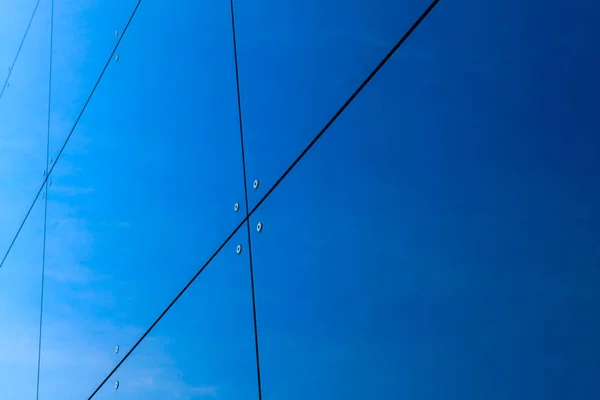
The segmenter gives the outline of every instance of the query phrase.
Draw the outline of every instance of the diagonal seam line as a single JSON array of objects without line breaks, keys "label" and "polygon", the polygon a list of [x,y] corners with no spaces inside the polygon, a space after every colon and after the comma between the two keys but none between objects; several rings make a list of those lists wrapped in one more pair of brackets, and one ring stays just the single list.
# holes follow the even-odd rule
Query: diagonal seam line
[{"label": "diagonal seam line", "polygon": [[109,65],[116,51],[139,7],[142,1],[143,0],[138,0],[138,1],[131,15],[109,57],[98,78],[72,127],[63,144],[51,167],[48,171],[24,218],[19,227],[0,264],[0,269],[2,268],[18,237],[36,202],[44,188],[51,174],[64,151],[64,150],[73,134],[73,133],[86,109]]},{"label": "diagonal seam line", "polygon": [[174,305],[207,267],[240,229],[249,219],[286,177],[348,106],[372,79],[398,49],[407,39],[436,6],[440,0],[434,0],[396,44],[381,61],[338,111],[334,115],[331,119],[288,168],[265,194],[246,216],[228,236],[177,295],[161,313],[151,325],[119,362],[104,379],[87,400],[91,400],[135,350]]},{"label": "diagonal seam line", "polygon": [[40,1],[41,0],[37,0],[35,7],[31,16],[24,34],[19,46],[16,54],[11,65],[7,76],[2,88],[0,92],[0,100],[4,93],[10,78],[15,65],[19,57],[20,53],[29,31],[32,23],[37,11]]},{"label": "diagonal seam line", "polygon": [[[233,46],[235,68],[235,72],[237,95],[237,101],[239,125],[241,150],[241,157],[243,173],[243,179],[245,202],[245,211],[247,218],[249,213],[249,206],[246,163],[242,116],[241,99],[239,75],[239,67],[238,62],[234,7],[233,0],[230,0],[231,18]],[[250,225],[250,221],[248,218],[246,222],[248,242],[249,266],[252,306],[256,366],[257,378],[258,400],[262,400],[262,389],[259,344],[259,340],[256,305],[255,286],[252,247],[252,242]]]}]

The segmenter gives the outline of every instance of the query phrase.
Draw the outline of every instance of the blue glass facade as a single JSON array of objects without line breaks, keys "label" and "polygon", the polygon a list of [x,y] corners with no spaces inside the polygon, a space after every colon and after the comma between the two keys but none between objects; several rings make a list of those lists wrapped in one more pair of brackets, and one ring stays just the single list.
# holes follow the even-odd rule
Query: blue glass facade
[{"label": "blue glass facade", "polygon": [[[0,267],[0,399],[34,399],[39,375],[39,399],[249,399],[409,398],[414,399],[585,399],[598,397],[600,314],[600,103],[598,3],[580,0],[570,6],[519,0],[490,4],[473,1],[441,1],[305,155],[304,149],[428,6],[430,2],[377,0],[347,4],[332,1],[284,2],[234,2],[243,138],[241,142],[230,2],[194,2],[41,0],[21,49],[20,44],[37,0],[0,6],[0,65],[11,66],[0,101],[0,249],[7,256]],[[44,262],[41,352],[39,346],[42,267]]]}]

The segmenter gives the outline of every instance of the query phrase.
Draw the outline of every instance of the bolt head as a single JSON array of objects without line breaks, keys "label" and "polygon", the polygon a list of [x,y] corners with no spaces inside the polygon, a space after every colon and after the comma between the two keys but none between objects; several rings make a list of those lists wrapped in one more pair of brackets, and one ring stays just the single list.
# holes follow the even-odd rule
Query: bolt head
[{"label": "bolt head", "polygon": [[257,228],[257,232],[261,232],[263,227],[262,224],[262,222],[259,222],[257,225],[256,230]]},{"label": "bolt head", "polygon": [[115,37],[118,37],[119,33],[119,32],[117,29],[115,32]]},{"label": "bolt head", "polygon": [[119,353],[119,349],[120,349],[118,345],[115,347],[115,353]]},{"label": "bolt head", "polygon": [[253,188],[256,190],[259,186],[259,180],[257,180],[259,179],[255,180],[253,184]]},{"label": "bolt head", "polygon": [[237,245],[236,249],[236,253],[239,254],[240,254],[242,250],[242,246],[241,245]]},{"label": "bolt head", "polygon": [[119,60],[119,55],[116,55],[115,57],[115,61],[118,62]]},{"label": "bolt head", "polygon": [[234,205],[234,210],[236,213],[239,209],[239,203],[236,202]]},{"label": "bolt head", "polygon": [[115,389],[118,389],[119,387],[119,381],[117,381],[119,380],[115,381]]}]

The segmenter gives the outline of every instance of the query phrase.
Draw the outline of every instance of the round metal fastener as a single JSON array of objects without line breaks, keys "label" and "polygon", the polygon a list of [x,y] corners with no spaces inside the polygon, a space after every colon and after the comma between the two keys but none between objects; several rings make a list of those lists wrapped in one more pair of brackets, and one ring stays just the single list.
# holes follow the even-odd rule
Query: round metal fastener
[{"label": "round metal fastener", "polygon": [[236,213],[239,209],[239,203],[236,202],[234,205],[234,210]]},{"label": "round metal fastener", "polygon": [[257,232],[261,232],[263,227],[262,224],[262,222],[259,222],[257,225],[256,230],[257,228]]},{"label": "round metal fastener", "polygon": [[119,55],[116,55],[115,57],[115,61],[118,62],[119,60]]},{"label": "round metal fastener", "polygon": [[119,353],[119,347],[118,344],[115,348],[115,353]]},{"label": "round metal fastener", "polygon": [[240,254],[242,250],[242,246],[241,245],[237,245],[236,249],[236,253],[239,254]]},{"label": "round metal fastener", "polygon": [[254,181],[253,184],[253,188],[256,190],[259,186],[259,181],[258,179]]},{"label": "round metal fastener", "polygon": [[119,381],[115,381],[115,389],[118,389],[119,387]]},{"label": "round metal fastener", "polygon": [[117,29],[115,32],[115,37],[118,37],[119,33],[119,32]]}]

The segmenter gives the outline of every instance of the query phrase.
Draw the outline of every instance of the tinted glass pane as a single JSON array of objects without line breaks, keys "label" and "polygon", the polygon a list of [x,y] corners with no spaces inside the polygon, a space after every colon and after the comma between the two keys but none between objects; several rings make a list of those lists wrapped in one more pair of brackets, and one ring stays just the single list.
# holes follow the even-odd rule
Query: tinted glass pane
[{"label": "tinted glass pane", "polygon": [[[26,43],[22,47],[19,58],[12,72],[9,68],[12,64],[35,4],[33,1],[20,3],[3,3],[0,7],[0,72],[0,92],[4,85],[7,75],[11,75],[0,99],[0,257],[4,257],[37,191],[42,184],[46,158],[48,71],[48,51],[49,7],[41,3],[37,11],[37,18],[33,20]],[[39,197],[11,250],[0,267],[0,393],[2,398],[34,398],[36,393],[42,260],[44,204],[45,199]]]},{"label": "tinted glass pane", "polygon": [[[0,102],[0,210],[0,246],[3,257],[8,247],[42,183],[46,160],[48,83],[49,45],[48,35],[49,31],[49,6],[44,2],[39,5],[36,17],[33,21],[26,41],[21,50],[18,62],[12,72]],[[7,44],[17,37],[17,48],[28,21],[18,19],[23,25],[7,37]],[[4,84],[6,67],[2,67],[2,78],[0,85]],[[12,58],[18,49],[11,45]],[[30,16],[31,11],[28,6],[27,11]],[[6,5],[10,10],[13,6]],[[5,19],[1,16],[0,23]]]},{"label": "tinted glass pane", "polygon": [[[264,399],[316,398],[585,399],[598,397],[600,310],[600,144],[598,56],[600,5],[583,0],[568,5],[512,0],[496,4],[461,0],[440,5],[251,218]],[[244,201],[229,2],[144,2],[51,176],[40,399],[85,399],[243,218]],[[342,6],[334,1],[276,2],[236,3],[241,86],[248,180],[261,182],[250,194],[251,206],[263,195],[428,4],[379,0]],[[95,397],[136,399],[257,398],[257,389],[247,237],[244,226]],[[7,248],[45,175],[46,155],[50,2],[43,0],[0,104],[0,210],[0,252]],[[55,159],[137,2],[133,0],[86,2],[56,0],[50,155]],[[40,196],[0,272],[0,399],[35,397],[44,212]],[[12,61],[35,3],[0,5],[0,68]]]},{"label": "tinted glass pane", "polygon": [[107,61],[115,45],[137,2],[136,0],[108,0],[84,2],[76,0],[54,0],[54,29],[51,142],[50,149],[51,155],[56,156],[74,123]]},{"label": "tinted glass pane", "polygon": [[[250,282],[246,250],[247,246],[247,235],[243,230],[216,257],[187,291],[111,378],[94,399],[100,400],[116,398],[160,400],[170,400],[212,398],[229,399],[256,398],[257,393]],[[196,270],[204,264],[205,259],[198,259],[193,265]],[[240,255],[236,253],[237,243],[245,247]],[[118,380],[119,388],[114,389]]]},{"label": "tinted glass pane", "polygon": [[[426,7],[429,2],[424,0],[408,1],[378,0],[352,3],[342,6],[335,0],[315,0],[296,2],[263,0],[256,2],[235,1],[242,103],[244,114],[245,144],[248,162],[248,174],[253,179],[259,178],[264,185],[271,185],[320,129]],[[251,204],[255,204],[257,198],[251,198]]]},{"label": "tinted glass pane", "polygon": [[35,398],[36,392],[39,328],[43,233],[44,201],[40,200],[34,207],[30,216],[13,248],[0,271],[0,387],[3,398],[10,399]]},{"label": "tinted glass pane", "polygon": [[[196,270],[198,261],[207,258],[243,217],[234,211],[234,203],[243,199],[242,175],[230,30],[227,4],[200,3],[168,4],[151,2],[142,4],[118,50],[119,60],[113,60],[52,175],[49,214],[47,317],[48,323],[44,352],[68,354],[61,364],[43,363],[43,392],[50,398],[80,398],[88,394],[115,363],[113,350],[117,344],[126,352],[141,333]],[[166,17],[173,24],[167,29],[162,25]]]},{"label": "tinted glass pane", "polygon": [[591,398],[600,394],[597,385],[600,325],[594,316],[600,312],[599,277],[600,124],[595,116],[600,80],[595,72],[600,66],[591,38],[598,36],[596,5],[580,3],[577,10],[548,4],[537,14],[533,5],[507,1],[492,8],[477,2],[442,3],[255,214],[251,225],[264,224],[260,233],[252,229],[264,399],[317,398],[442,398],[457,399],[504,398]]},{"label": "tinted glass pane", "polygon": [[11,67],[15,59],[20,44],[27,28],[28,23],[35,8],[37,0],[30,0],[21,2],[5,2],[0,6],[0,10],[2,14],[0,28],[0,35],[3,39],[0,45],[0,79],[0,92],[5,80],[11,70]]}]

